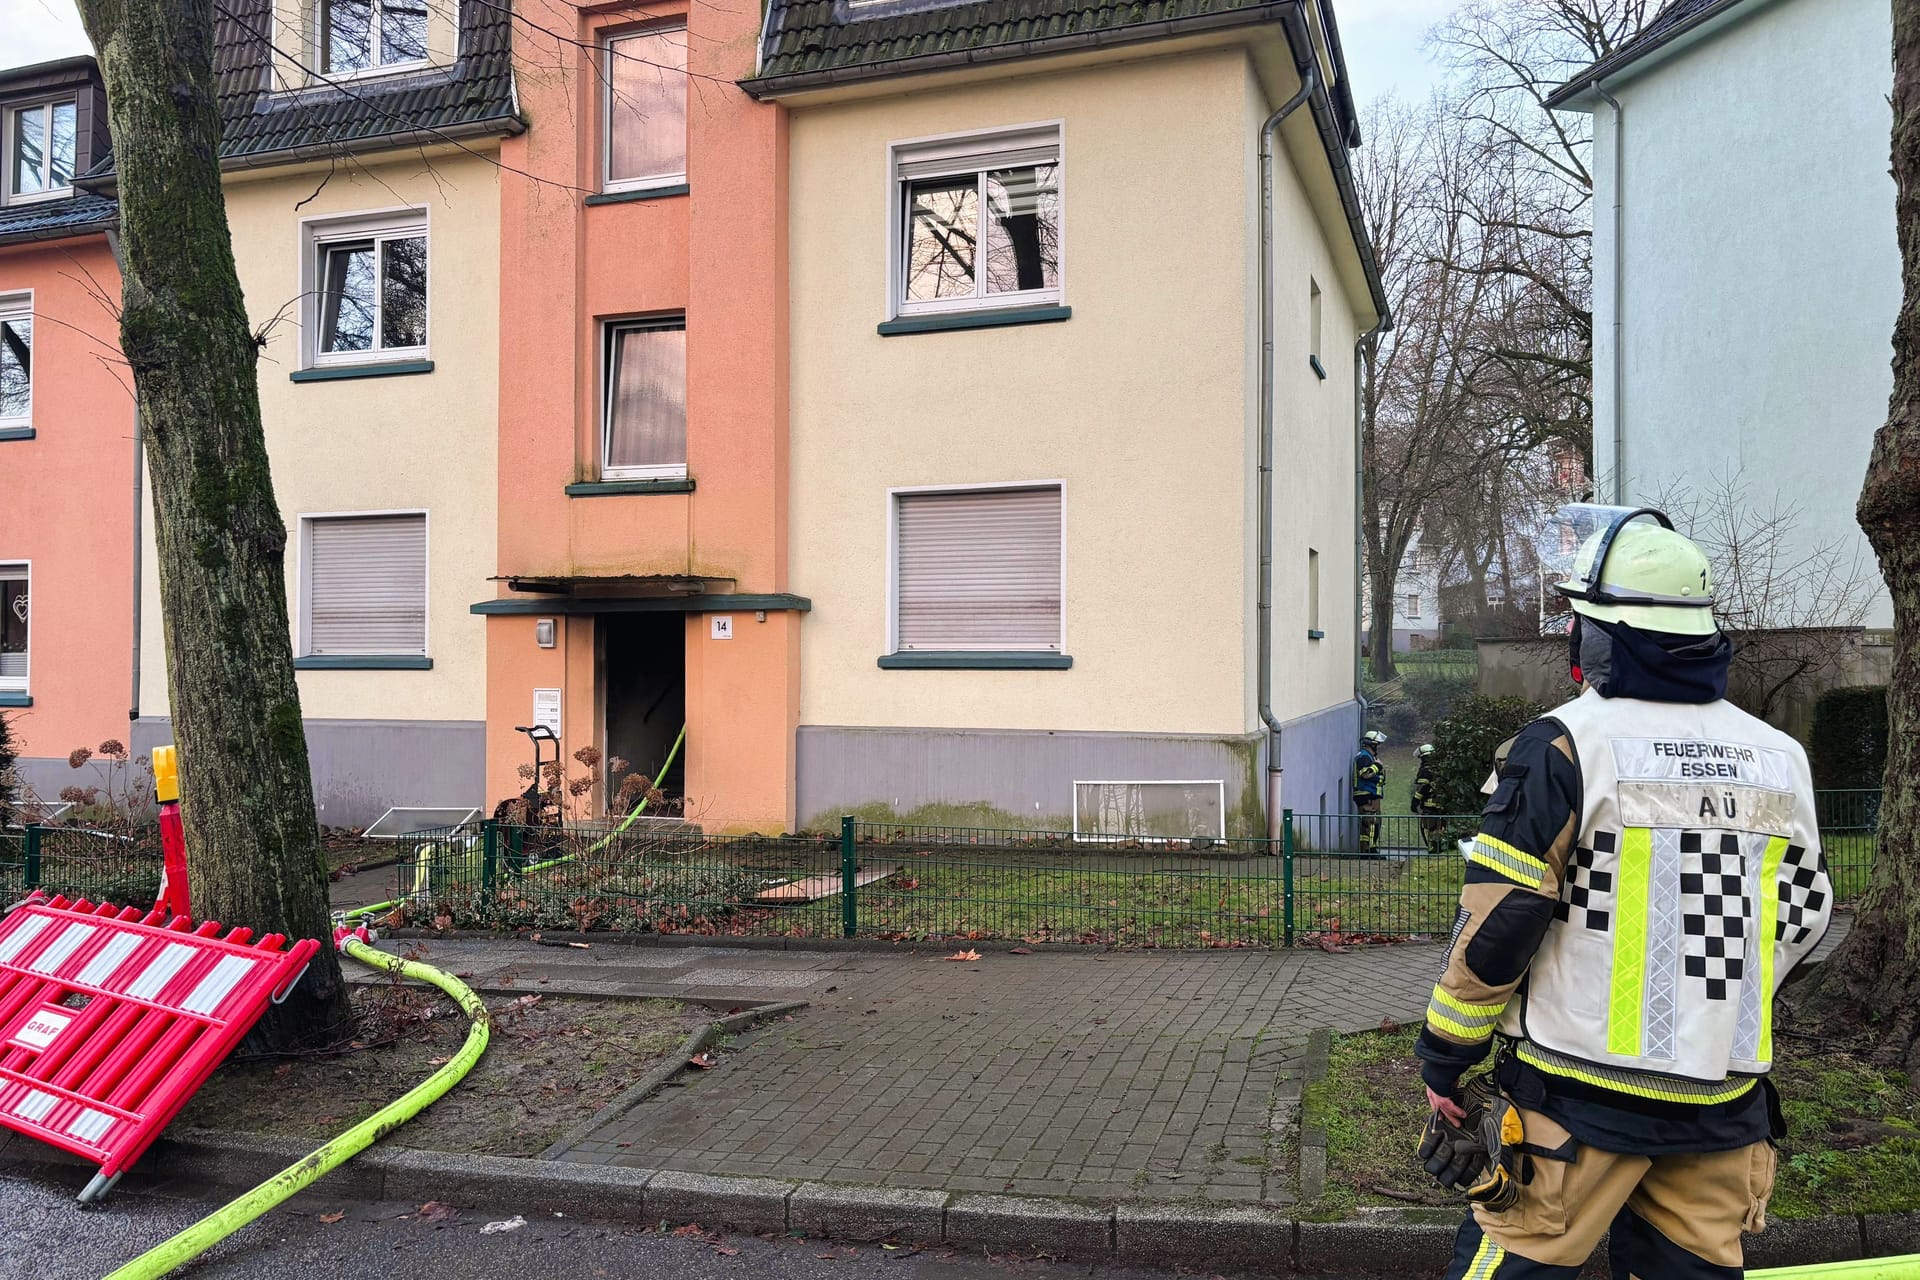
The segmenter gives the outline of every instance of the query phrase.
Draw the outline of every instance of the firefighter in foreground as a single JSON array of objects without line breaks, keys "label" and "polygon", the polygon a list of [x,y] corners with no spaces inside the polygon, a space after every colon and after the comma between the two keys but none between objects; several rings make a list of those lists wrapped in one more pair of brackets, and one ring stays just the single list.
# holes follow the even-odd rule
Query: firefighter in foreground
[{"label": "firefighter in foreground", "polygon": [[[1657,512],[1611,512],[1580,548],[1562,589],[1575,609],[1571,665],[1583,693],[1516,737],[1471,846],[1453,941],[1416,1048],[1434,1115],[1419,1146],[1427,1168],[1474,1204],[1457,1238],[1450,1280],[1574,1277],[1608,1230],[1614,1277],[1669,1280],[1742,1276],[1741,1231],[1762,1229],[1784,1125],[1771,1082],[1774,993],[1826,932],[1833,899],[1818,838],[1809,766],[1799,744],[1723,700],[1731,646],[1713,621],[1709,562]],[[1500,1043],[1492,1074],[1462,1078],[1490,1053]]]},{"label": "firefighter in foreground", "polygon": [[1420,746],[1416,753],[1419,762],[1411,793],[1411,808],[1418,817],[1421,835],[1430,853],[1438,854],[1444,851],[1447,845],[1444,822],[1441,816],[1445,811],[1438,795],[1438,786],[1433,774],[1434,745],[1428,743]]},{"label": "firefighter in foreground", "polygon": [[1353,760],[1352,799],[1356,812],[1360,814],[1359,831],[1361,853],[1374,853],[1378,848],[1381,806],[1385,787],[1385,769],[1379,758],[1379,752],[1387,737],[1377,729],[1362,734],[1360,748]]}]

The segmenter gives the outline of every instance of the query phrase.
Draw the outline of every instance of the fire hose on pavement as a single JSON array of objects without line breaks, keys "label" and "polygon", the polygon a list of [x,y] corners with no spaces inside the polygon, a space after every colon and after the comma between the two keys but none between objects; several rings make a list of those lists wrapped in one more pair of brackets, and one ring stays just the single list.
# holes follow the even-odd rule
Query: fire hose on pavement
[{"label": "fire hose on pavement", "polygon": [[446,1064],[414,1088],[278,1174],[111,1273],[105,1280],[155,1280],[182,1266],[308,1186],[410,1120],[456,1085],[480,1059],[490,1040],[490,1018],[482,998],[462,982],[438,968],[383,953],[371,946],[365,928],[338,931],[336,939],[343,954],[374,969],[432,984],[457,1002],[473,1021],[464,1044]]}]

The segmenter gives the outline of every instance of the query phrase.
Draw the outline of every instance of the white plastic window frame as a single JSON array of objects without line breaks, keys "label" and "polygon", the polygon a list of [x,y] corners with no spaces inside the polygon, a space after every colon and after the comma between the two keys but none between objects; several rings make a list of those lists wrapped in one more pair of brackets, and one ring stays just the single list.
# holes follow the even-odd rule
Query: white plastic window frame
[{"label": "white plastic window frame", "polygon": [[[602,36],[600,43],[600,190],[609,194],[659,189],[687,184],[686,162],[689,145],[687,136],[682,139],[683,169],[677,173],[615,180],[611,175],[613,143],[613,46],[624,40],[679,31],[685,36],[688,31],[687,21],[682,18],[612,31]],[[690,88],[690,83],[682,83],[683,97]],[[690,80],[690,73],[682,72],[683,80]]]},{"label": "white plastic window frame", "polygon": [[[433,325],[433,250],[429,216],[425,207],[303,219],[301,225],[302,292],[306,302],[302,309],[301,368],[308,369],[389,363],[430,359]],[[375,243],[376,286],[373,331],[376,344],[364,351],[322,352],[319,348],[323,322],[325,272],[323,263],[326,247],[343,242],[372,239]],[[383,296],[380,243],[388,239],[425,238],[427,254],[427,310],[426,341],[414,347],[380,347]]]},{"label": "white plastic window frame", "polygon": [[31,629],[32,564],[30,560],[0,561],[0,573],[11,579],[23,580],[27,583],[29,604],[27,664],[28,674],[17,677],[0,677],[0,693],[26,694],[30,692],[32,663],[31,650]]},{"label": "white plastic window frame", "polygon": [[53,107],[69,104],[76,105],[76,169],[78,158],[78,121],[77,98],[68,94],[40,100],[9,103],[4,110],[4,118],[0,120],[0,159],[4,160],[5,173],[0,175],[0,192],[5,198],[0,203],[15,205],[58,199],[72,195],[72,183],[36,192],[20,192],[15,189],[18,173],[16,160],[19,126],[19,113],[39,107],[47,108],[43,130],[43,174],[51,176],[51,159]]},{"label": "white plastic window frame", "polygon": [[[1068,571],[1068,498],[1066,481],[1062,478],[968,484],[895,487],[887,490],[886,505],[887,601],[883,652],[889,655],[936,652],[995,653],[1067,653]],[[1061,536],[1059,576],[1061,605],[1058,641],[1042,650],[1020,647],[942,646],[937,649],[901,649],[899,642],[899,596],[900,498],[931,494],[953,494],[1052,488],[1059,492]]]},{"label": "white plastic window frame", "polygon": [[371,0],[371,31],[375,60],[366,68],[355,70],[327,69],[328,37],[326,26],[326,10],[329,0],[313,0],[310,7],[313,37],[313,70],[309,78],[319,85],[391,75],[425,68],[432,63],[432,37],[436,14],[432,4],[427,5],[427,55],[422,58],[391,62],[378,61],[378,54],[385,51],[381,35],[381,12],[387,0]]},{"label": "white plastic window frame", "polygon": [[408,657],[432,657],[432,605],[433,599],[431,515],[427,507],[303,513],[297,514],[298,532],[297,597],[295,651],[297,657],[314,657],[311,640],[312,568],[311,534],[314,523],[335,520],[418,515],[422,519],[425,556],[423,571],[423,621],[422,644],[419,654],[331,655],[325,656]]},{"label": "white plastic window frame", "polygon": [[[962,312],[993,311],[1060,305],[1064,302],[1067,278],[1068,206],[1066,188],[1066,144],[1064,120],[1057,119],[986,131],[943,135],[893,142],[888,146],[889,217],[887,318],[891,319]],[[912,301],[906,298],[906,256],[911,240],[907,225],[911,207],[905,193],[909,182],[928,178],[976,174],[981,184],[980,205],[984,218],[986,173],[995,169],[1042,162],[1049,152],[1056,171],[1054,189],[1058,208],[1059,248],[1055,287],[1006,293],[987,293],[984,274],[976,265],[974,294],[969,297]]]},{"label": "white plastic window frame", "polygon": [[[613,467],[607,464],[613,413],[615,356],[614,341],[619,331],[631,329],[687,331],[685,312],[676,312],[646,316],[632,316],[603,319],[600,323],[600,417],[596,447],[599,479],[606,481],[620,481],[654,479],[684,479],[688,474],[688,465],[684,457],[679,463]],[[689,412],[688,432],[690,436],[691,416]]]},{"label": "white plastic window frame", "polygon": [[[31,321],[33,317],[33,290],[23,290],[14,292],[0,293],[0,320],[25,317]],[[12,430],[31,426],[33,421],[34,387],[34,374],[31,363],[28,372],[28,405],[26,414],[0,416],[0,430]],[[29,353],[31,361],[33,346],[40,338],[36,324],[29,340]]]}]

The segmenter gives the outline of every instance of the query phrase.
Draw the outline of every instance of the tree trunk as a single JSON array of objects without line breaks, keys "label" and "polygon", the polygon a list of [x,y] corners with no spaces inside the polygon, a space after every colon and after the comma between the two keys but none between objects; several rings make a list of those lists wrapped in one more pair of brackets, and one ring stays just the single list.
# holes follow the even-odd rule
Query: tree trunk
[{"label": "tree trunk", "polygon": [[1874,870],[1849,938],[1806,988],[1796,994],[1795,1006],[1833,1030],[1870,1034],[1876,1058],[1920,1071],[1920,865],[1920,0],[1893,0],[1894,62],[1892,168],[1897,187],[1897,227],[1903,262],[1904,297],[1893,335],[1894,384],[1887,421],[1878,431],[1856,516],[1875,550],[1894,603],[1894,663],[1888,697],[1889,743]]},{"label": "tree trunk", "polygon": [[[211,67],[213,0],[81,0],[80,9],[105,79],[118,184],[123,261],[122,348],[132,371],[152,486],[173,729],[180,750],[182,801],[194,912],[202,919],[330,943],[327,888],[291,652],[284,575],[286,533],[272,488],[257,392],[256,352],[233,259],[218,165],[220,126]],[[349,1014],[334,948],[324,944],[286,1003],[270,1009],[253,1038],[263,1048],[290,1049],[338,1038]]]},{"label": "tree trunk", "polygon": [[1397,584],[1397,561],[1389,564],[1382,555],[1368,566],[1371,599],[1373,603],[1372,620],[1368,641],[1370,670],[1375,680],[1384,682],[1393,679],[1397,674],[1393,659],[1394,592]]}]

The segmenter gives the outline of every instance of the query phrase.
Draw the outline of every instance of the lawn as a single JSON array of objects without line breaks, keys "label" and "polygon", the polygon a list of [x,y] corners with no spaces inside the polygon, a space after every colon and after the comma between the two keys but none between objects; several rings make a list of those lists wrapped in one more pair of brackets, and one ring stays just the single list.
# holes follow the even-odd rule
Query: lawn
[{"label": "lawn", "polygon": [[[1879,1070],[1847,1054],[1806,1042],[1783,1041],[1775,1076],[1791,1132],[1780,1149],[1780,1167],[1771,1213],[1782,1220],[1840,1213],[1920,1211],[1920,1100],[1903,1074]],[[1310,1211],[1317,1217],[1341,1217],[1364,1205],[1459,1205],[1459,1200],[1442,1192],[1416,1163],[1413,1152],[1428,1111],[1412,1050],[1417,1027],[1334,1038],[1326,1080],[1309,1087],[1306,1108],[1325,1125],[1328,1145],[1327,1193]]]}]

